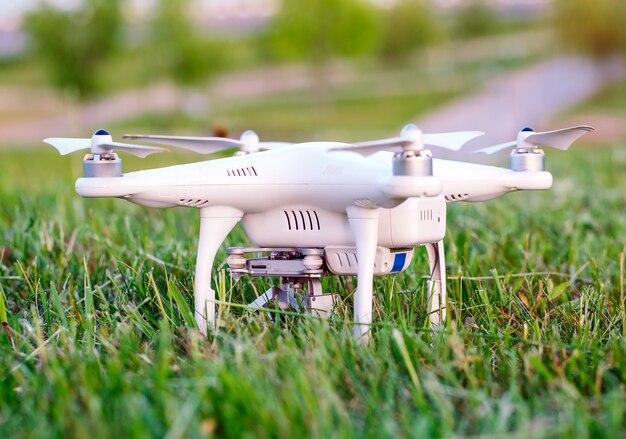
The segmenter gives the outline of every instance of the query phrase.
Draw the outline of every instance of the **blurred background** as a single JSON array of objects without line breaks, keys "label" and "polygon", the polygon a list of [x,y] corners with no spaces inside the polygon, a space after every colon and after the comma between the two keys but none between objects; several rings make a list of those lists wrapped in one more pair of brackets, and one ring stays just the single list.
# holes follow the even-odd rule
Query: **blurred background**
[{"label": "blurred background", "polygon": [[116,138],[128,130],[167,134],[237,135],[247,129],[256,130],[265,140],[364,140],[392,134],[410,121],[429,131],[480,129],[488,132],[482,143],[512,140],[521,127],[558,128],[570,123],[588,123],[598,129],[591,141],[614,142],[626,135],[626,89],[622,56],[626,51],[626,2],[620,0],[97,0],[0,0],[0,148],[44,147],[40,139],[52,136],[90,136],[97,128],[107,128]]}]

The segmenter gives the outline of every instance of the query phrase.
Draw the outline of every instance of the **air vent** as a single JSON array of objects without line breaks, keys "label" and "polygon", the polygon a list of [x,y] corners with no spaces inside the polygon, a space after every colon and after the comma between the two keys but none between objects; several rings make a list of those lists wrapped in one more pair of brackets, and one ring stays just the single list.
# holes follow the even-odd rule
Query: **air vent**
[{"label": "air vent", "polygon": [[445,195],[444,198],[447,202],[462,201],[468,198],[470,194],[464,193],[466,194],[453,194]]},{"label": "air vent", "polygon": [[303,210],[285,210],[284,213],[286,219],[288,230],[321,230],[319,217],[317,211]]},{"label": "air vent", "polygon": [[208,200],[200,199],[179,199],[179,204],[190,207],[202,207],[208,204]]},{"label": "air vent", "polygon": [[325,169],[323,173],[324,175],[331,176],[340,176],[342,173],[343,169],[334,165],[330,164],[329,164]]},{"label": "air vent", "polygon": [[254,166],[247,166],[249,167],[244,167],[227,169],[227,175],[231,177],[254,177],[258,176],[258,172]]},{"label": "air vent", "polygon": [[420,221],[432,221],[433,219],[433,210],[431,209],[423,209],[421,210],[420,211]]},{"label": "air vent", "polygon": [[343,269],[357,268],[358,264],[358,260],[357,257],[356,252],[344,251],[342,252],[338,252],[334,255],[337,260],[337,265]]},{"label": "air vent", "polygon": [[368,198],[358,198],[353,200],[354,204],[359,207],[366,208],[373,208],[378,207]]}]

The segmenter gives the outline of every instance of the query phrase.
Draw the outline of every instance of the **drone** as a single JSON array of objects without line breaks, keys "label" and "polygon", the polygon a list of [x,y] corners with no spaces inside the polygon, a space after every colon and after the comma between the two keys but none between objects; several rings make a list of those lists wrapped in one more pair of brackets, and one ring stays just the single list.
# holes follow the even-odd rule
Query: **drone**
[{"label": "drone", "polygon": [[480,202],[496,198],[513,191],[550,189],[553,176],[545,170],[545,156],[541,145],[566,150],[580,137],[592,131],[593,127],[579,126],[544,132],[523,128],[514,141],[473,151],[489,154],[511,147],[509,168],[433,158],[433,152],[440,148],[458,152],[469,141],[485,134],[478,131],[468,131],[428,134],[411,124],[404,127],[398,137],[355,143],[319,141],[293,144],[282,142],[262,142],[253,131],[245,131],[240,139],[132,134],[122,136],[136,142],[177,147],[203,154],[210,154],[234,148],[237,152],[230,157],[122,174],[122,161],[115,150],[141,156],[167,151],[161,147],[115,142],[106,130],[97,130],[91,138],[48,138],[44,140],[63,155],[86,149],[90,150],[83,160],[84,176],[76,181],[75,190],[82,197],[114,197],[152,208],[185,207],[197,209],[201,218],[194,281],[195,318],[199,329],[204,334],[215,325],[215,292],[211,286],[213,265],[220,246],[236,224],[241,223],[254,247],[231,247],[226,250],[228,270],[236,280],[243,276],[280,278],[280,283],[257,297],[250,307],[261,310],[271,302],[283,309],[293,308],[323,317],[331,314],[339,299],[337,295],[322,291],[321,277],[330,275],[357,276],[357,286],[354,295],[354,336],[360,340],[368,340],[372,321],[374,276],[401,273],[409,267],[416,247],[426,247],[430,271],[426,285],[430,324],[436,328],[446,319],[446,276],[443,241],[445,236],[447,204],[459,202]]}]

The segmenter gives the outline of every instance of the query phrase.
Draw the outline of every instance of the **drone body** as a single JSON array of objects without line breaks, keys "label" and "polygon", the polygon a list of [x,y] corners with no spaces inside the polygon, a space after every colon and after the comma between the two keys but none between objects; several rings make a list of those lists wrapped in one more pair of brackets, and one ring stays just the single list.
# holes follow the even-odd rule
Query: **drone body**
[{"label": "drone body", "polygon": [[[121,160],[109,151],[114,148],[141,154],[160,151],[155,148],[112,142],[109,135],[104,141],[91,140],[92,153],[85,158],[85,177],[76,181],[76,192],[83,197],[118,197],[149,207],[197,207],[201,220],[194,289],[197,321],[202,332],[214,323],[215,295],[211,287],[212,266],[218,249],[232,228],[240,222],[256,249],[230,248],[228,262],[233,275],[276,275],[281,277],[283,287],[272,289],[252,304],[259,307],[275,297],[297,306],[293,293],[307,285],[306,308],[315,309],[315,300],[326,313],[333,305],[321,291],[320,277],[325,274],[357,275],[358,286],[354,298],[355,336],[365,340],[372,317],[372,284],[374,275],[400,272],[408,267],[415,247],[426,246],[432,273],[428,285],[431,323],[438,324],[445,319],[445,274],[443,244],[446,228],[446,205],[458,201],[485,201],[512,191],[549,189],[552,184],[552,174],[543,170],[543,153],[526,140],[526,133],[512,154],[511,169],[461,162],[432,159],[432,154],[423,146],[431,144],[456,149],[481,133],[470,132],[423,135],[412,126],[399,138],[350,145],[333,142],[313,142],[294,145],[273,144],[264,152],[258,152],[258,139],[247,131],[247,152],[227,158],[121,174]],[[225,139],[154,136],[127,136],[137,139],[197,149],[203,146],[211,150],[234,146]],[[554,133],[542,141],[567,146],[591,129],[585,126],[546,133],[529,133],[538,136]],[[74,139],[45,139],[65,154],[83,146]],[[270,257],[247,259],[247,253],[271,252]]]}]

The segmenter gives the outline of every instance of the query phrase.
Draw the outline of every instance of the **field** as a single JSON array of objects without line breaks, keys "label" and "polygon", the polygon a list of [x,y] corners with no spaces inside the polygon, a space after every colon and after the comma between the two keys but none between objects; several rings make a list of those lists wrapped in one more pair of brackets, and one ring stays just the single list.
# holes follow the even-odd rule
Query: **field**
[{"label": "field", "polygon": [[[431,331],[425,311],[426,252],[418,251],[411,267],[402,276],[377,278],[372,344],[365,346],[353,342],[351,323],[352,280],[327,279],[325,288],[342,294],[342,304],[330,322],[299,315],[283,315],[276,324],[241,307],[256,296],[249,279],[233,283],[223,268],[215,280],[220,298],[218,329],[205,340],[192,328],[192,281],[198,225],[197,214],[188,209],[150,210],[117,200],[82,200],[73,193],[73,182],[80,171],[82,157],[59,158],[54,151],[0,151],[0,247],[5,248],[0,263],[0,363],[0,437],[286,437],[443,437],[480,435],[490,437],[623,437],[626,431],[625,253],[626,235],[626,147],[618,144],[548,154],[547,162],[555,177],[555,187],[549,192],[513,194],[488,203],[450,205],[446,247],[450,317],[444,330]],[[245,244],[243,232],[237,228],[225,245]]]}]

